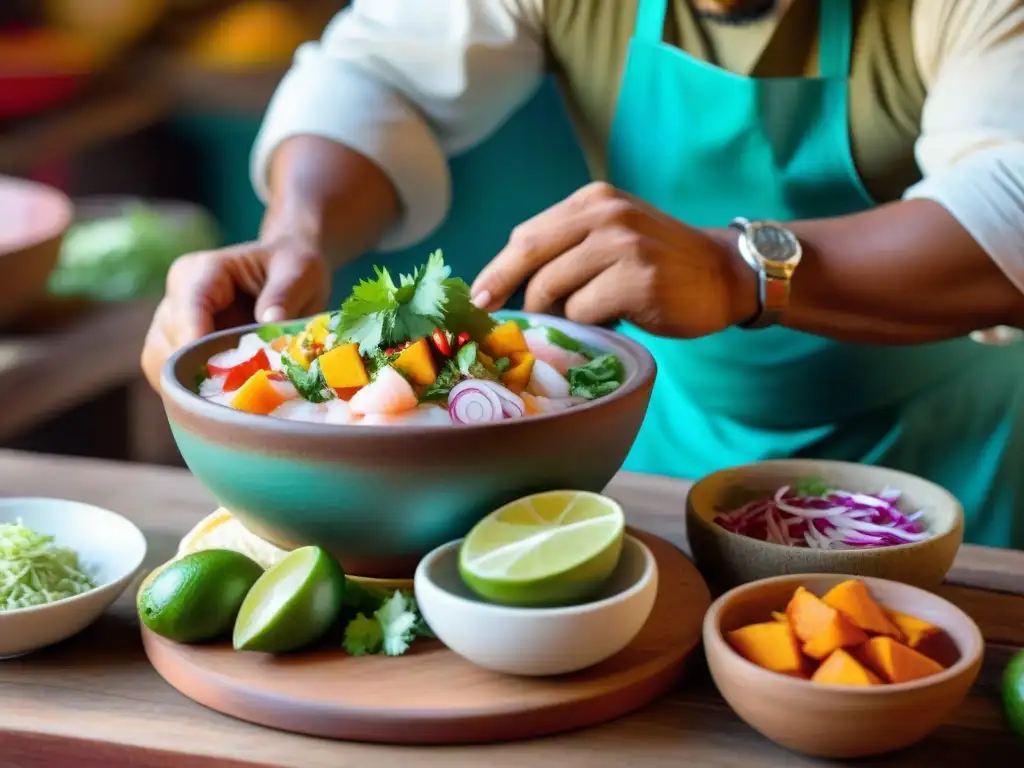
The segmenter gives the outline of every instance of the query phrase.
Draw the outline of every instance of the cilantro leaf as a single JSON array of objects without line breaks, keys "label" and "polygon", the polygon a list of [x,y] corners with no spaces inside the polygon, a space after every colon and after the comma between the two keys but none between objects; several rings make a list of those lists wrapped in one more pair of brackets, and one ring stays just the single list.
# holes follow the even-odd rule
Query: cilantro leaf
[{"label": "cilantro leaf", "polygon": [[304,329],[305,325],[302,321],[297,323],[272,324],[261,326],[256,332],[259,338],[265,342],[270,342],[280,337],[288,335],[289,336],[298,334]]},{"label": "cilantro leaf", "polygon": [[581,397],[592,400],[609,394],[618,388],[625,379],[625,368],[617,356],[610,354],[604,354],[592,360],[585,365],[568,369],[567,376],[570,386],[570,393],[574,396]]},{"label": "cilantro leaf", "polygon": [[506,372],[511,365],[511,360],[507,357],[499,357],[494,362],[496,371],[500,374]]},{"label": "cilantro leaf", "polygon": [[473,304],[470,297],[470,286],[463,280],[459,278],[450,278],[444,281],[444,285],[447,299],[444,312],[444,324],[445,328],[456,335],[461,332],[466,332],[474,339],[483,339],[497,324],[495,320],[490,314]]},{"label": "cilantro leaf", "polygon": [[448,395],[450,391],[461,379],[462,375],[457,362],[453,359],[448,359],[441,368],[436,379],[424,391],[421,397],[421,401],[428,402],[434,402],[444,400]]},{"label": "cilantro leaf", "polygon": [[333,392],[328,388],[321,371],[318,360],[312,360],[308,370],[304,369],[287,355],[282,354],[281,359],[281,364],[286,375],[301,396],[309,402],[321,403],[334,398]]},{"label": "cilantro leaf", "polygon": [[826,496],[830,493],[831,489],[822,478],[803,478],[795,484],[793,490],[796,495],[808,497],[822,497]]},{"label": "cilantro leaf", "polygon": [[342,645],[345,651],[354,656],[359,656],[376,654],[382,646],[384,641],[384,634],[380,622],[375,616],[371,618],[360,612],[346,626]]},{"label": "cilantro leaf", "polygon": [[385,654],[391,656],[399,656],[406,652],[415,638],[414,630],[419,620],[419,615],[409,608],[414,608],[401,590],[396,590],[381,606],[375,613],[383,634],[382,649]]},{"label": "cilantro leaf", "polygon": [[569,351],[578,353],[587,357],[592,360],[600,356],[603,353],[569,336],[563,332],[553,327],[545,326],[543,328],[547,339],[550,343]]},{"label": "cilantro leaf", "polygon": [[375,380],[380,370],[390,365],[399,357],[400,353],[387,354],[384,350],[380,349],[374,350],[365,357],[365,365],[368,376],[371,380]]},{"label": "cilantro leaf", "polygon": [[193,391],[197,394],[200,392],[201,386],[206,380],[210,378],[209,368],[204,364],[196,374],[193,381]]}]

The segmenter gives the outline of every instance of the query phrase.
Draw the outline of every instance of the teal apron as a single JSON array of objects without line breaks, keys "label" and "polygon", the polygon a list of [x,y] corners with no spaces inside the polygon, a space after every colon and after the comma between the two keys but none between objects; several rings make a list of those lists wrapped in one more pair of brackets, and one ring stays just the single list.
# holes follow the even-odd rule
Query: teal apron
[{"label": "teal apron", "polygon": [[[697,340],[663,339],[626,324],[622,330],[648,346],[659,363],[659,374],[647,417],[625,469],[694,478],[722,467],[761,459],[803,456],[883,464],[919,474],[945,486],[961,499],[968,515],[967,540],[997,546],[1024,547],[1024,346],[982,347],[967,339],[905,347],[846,344],[782,328],[748,331],[732,329]],[[855,171],[848,136],[848,81],[852,35],[852,0],[820,2],[820,77],[755,79],[732,74],[662,42],[667,0],[640,0],[609,145],[610,181],[691,225],[721,227],[738,215],[784,221],[849,214],[874,205]]]}]

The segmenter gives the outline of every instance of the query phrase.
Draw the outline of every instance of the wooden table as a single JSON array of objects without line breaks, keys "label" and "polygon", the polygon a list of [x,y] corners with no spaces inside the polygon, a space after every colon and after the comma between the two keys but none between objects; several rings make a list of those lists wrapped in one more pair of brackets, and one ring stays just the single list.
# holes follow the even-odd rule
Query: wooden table
[{"label": "wooden table", "polygon": [[[741,722],[717,694],[705,671],[696,668],[674,694],[636,714],[610,724],[564,736],[522,743],[478,747],[417,749],[333,742],[277,732],[226,718],[185,699],[156,676],[142,652],[132,598],[128,594],[92,628],[63,645],[0,665],[0,765],[98,768],[118,765],[202,768],[206,766],[278,766],[352,768],[493,766],[563,766],[567,768],[717,766],[724,768],[826,765],[775,747]],[[1016,741],[1002,722],[998,685],[1004,664],[1024,643],[1024,553],[965,547],[943,593],[975,618],[990,644],[980,682],[949,724],[916,748],[861,764],[876,766],[1020,766],[1024,760],[1024,741]],[[213,500],[188,473],[180,470],[77,459],[62,459],[0,451],[0,490],[4,495],[49,494],[100,504],[127,515],[143,528],[149,542],[149,567],[169,559],[186,529],[213,508]],[[632,523],[684,545],[683,511],[684,484],[655,477],[622,474],[609,490],[624,502]]]}]

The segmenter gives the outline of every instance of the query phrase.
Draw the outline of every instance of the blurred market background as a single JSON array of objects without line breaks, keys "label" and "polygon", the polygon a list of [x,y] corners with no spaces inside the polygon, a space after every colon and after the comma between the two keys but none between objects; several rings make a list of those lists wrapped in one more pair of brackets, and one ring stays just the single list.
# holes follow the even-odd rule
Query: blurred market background
[{"label": "blurred market background", "polygon": [[[327,20],[345,4],[337,0],[0,0],[0,447],[167,463],[179,462],[159,401],[140,378],[139,357],[143,337],[170,262],[181,253],[253,237],[263,210],[246,182],[248,155],[266,104],[299,43],[318,37]],[[59,190],[74,202],[74,220],[63,221],[60,202],[47,198],[47,187]]]}]

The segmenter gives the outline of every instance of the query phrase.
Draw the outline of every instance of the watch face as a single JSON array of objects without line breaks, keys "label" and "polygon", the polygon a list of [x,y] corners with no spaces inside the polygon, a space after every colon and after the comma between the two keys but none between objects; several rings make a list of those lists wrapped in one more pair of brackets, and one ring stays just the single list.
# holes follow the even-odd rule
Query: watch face
[{"label": "watch face", "polygon": [[770,262],[786,262],[798,258],[800,254],[800,248],[799,243],[795,236],[787,230],[771,224],[762,224],[752,228],[750,233],[751,243],[761,258]]}]

